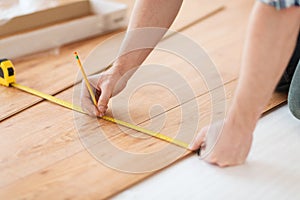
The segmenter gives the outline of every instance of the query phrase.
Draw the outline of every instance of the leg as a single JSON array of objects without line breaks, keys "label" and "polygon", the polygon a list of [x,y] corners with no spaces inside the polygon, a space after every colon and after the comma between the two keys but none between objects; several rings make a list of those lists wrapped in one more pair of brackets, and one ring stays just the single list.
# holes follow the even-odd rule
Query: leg
[{"label": "leg", "polygon": [[299,119],[300,119],[300,60],[298,64],[298,65],[294,74],[293,79],[291,84],[288,98],[288,102],[290,110],[295,117]]}]

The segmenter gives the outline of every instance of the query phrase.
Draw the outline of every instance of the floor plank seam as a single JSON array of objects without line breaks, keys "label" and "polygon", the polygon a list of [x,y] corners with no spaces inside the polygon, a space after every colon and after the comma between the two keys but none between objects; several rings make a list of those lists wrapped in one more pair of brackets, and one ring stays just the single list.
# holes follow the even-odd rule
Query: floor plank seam
[{"label": "floor plank seam", "polygon": [[[225,6],[221,6],[215,10],[199,19],[194,21],[191,23],[177,30],[177,32],[180,32],[185,30],[189,28],[198,23],[200,23],[205,20],[217,14],[222,11],[224,11],[226,7]],[[44,99],[40,99],[23,108],[13,113],[2,118],[0,118],[0,122],[2,122],[13,117],[18,114],[19,114],[32,107],[39,104],[44,101]],[[71,85],[68,85],[61,89],[55,92],[51,93],[49,93],[50,95],[55,96],[73,87],[82,81],[82,80],[80,81],[75,81],[75,83]],[[94,73],[89,74],[91,75],[94,75],[102,72],[106,70],[108,68],[104,68],[106,69],[103,69]],[[176,33],[173,33],[163,38],[162,41],[171,37]],[[88,38],[91,39],[93,38]],[[79,40],[78,42],[80,42]]]}]

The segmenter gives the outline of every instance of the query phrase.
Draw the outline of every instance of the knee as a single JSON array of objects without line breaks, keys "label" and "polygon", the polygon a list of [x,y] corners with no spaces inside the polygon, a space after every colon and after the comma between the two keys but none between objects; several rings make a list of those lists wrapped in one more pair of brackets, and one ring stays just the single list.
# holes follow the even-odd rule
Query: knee
[{"label": "knee", "polygon": [[290,111],[297,119],[300,119],[300,101],[298,101],[292,97],[289,97],[288,103]]}]

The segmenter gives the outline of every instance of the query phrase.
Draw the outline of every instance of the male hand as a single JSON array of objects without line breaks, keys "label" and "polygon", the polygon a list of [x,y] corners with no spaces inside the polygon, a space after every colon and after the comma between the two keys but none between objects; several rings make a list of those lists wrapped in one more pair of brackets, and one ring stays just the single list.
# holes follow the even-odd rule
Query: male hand
[{"label": "male hand", "polygon": [[225,167],[230,166],[239,165],[244,163],[247,157],[251,147],[252,141],[252,133],[253,131],[245,126],[244,127],[239,124],[235,123],[231,121],[227,120],[213,124],[202,129],[190,147],[193,150],[197,150],[201,147],[201,155],[204,156],[204,160],[211,164],[213,164],[221,167]]},{"label": "male hand", "polygon": [[116,95],[124,89],[127,83],[128,79],[126,76],[122,76],[116,68],[113,67],[99,74],[88,77],[89,82],[92,88],[97,100],[98,104],[97,106],[94,105],[89,92],[85,83],[84,80],[82,81],[81,98],[81,105],[84,111],[93,116],[98,116],[103,117],[108,107],[108,103],[110,98]]}]

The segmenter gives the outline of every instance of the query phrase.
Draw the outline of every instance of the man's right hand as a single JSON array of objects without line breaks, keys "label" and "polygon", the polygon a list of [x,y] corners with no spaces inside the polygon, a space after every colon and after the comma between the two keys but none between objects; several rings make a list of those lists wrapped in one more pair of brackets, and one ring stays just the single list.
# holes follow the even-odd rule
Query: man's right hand
[{"label": "man's right hand", "polygon": [[127,83],[128,79],[126,76],[122,76],[120,72],[114,67],[113,67],[99,74],[88,77],[89,82],[92,88],[97,100],[98,104],[97,106],[94,105],[89,92],[85,83],[84,80],[82,81],[81,98],[81,105],[84,111],[93,116],[103,117],[108,107],[108,103],[110,98],[116,95],[124,89]]}]

